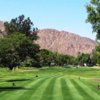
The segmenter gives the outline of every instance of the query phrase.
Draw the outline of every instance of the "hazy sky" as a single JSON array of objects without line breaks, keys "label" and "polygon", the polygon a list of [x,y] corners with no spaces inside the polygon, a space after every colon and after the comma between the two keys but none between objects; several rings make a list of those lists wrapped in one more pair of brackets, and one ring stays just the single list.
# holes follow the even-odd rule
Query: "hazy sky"
[{"label": "hazy sky", "polygon": [[87,15],[85,5],[91,0],[0,0],[0,20],[7,21],[5,20],[9,21],[12,18],[14,18],[22,14],[23,14],[27,17],[30,17],[34,24],[34,25],[40,29],[45,28],[52,28],[60,30],[64,30],[70,32],[78,34],[82,36],[87,37],[94,39],[95,39],[95,34],[92,33],[92,29],[90,24],[85,22]]}]

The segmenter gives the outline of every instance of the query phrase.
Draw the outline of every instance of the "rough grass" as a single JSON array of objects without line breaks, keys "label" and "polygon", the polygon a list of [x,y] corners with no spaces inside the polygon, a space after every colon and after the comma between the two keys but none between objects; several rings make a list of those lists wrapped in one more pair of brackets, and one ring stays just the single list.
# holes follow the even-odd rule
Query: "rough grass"
[{"label": "rough grass", "polygon": [[[0,69],[0,100],[100,100],[100,89],[96,88],[99,83],[99,82],[92,79],[97,78],[95,79],[99,78],[100,69],[90,68],[69,68],[55,67],[53,68],[47,68],[37,69],[33,68],[25,69],[18,69],[12,72],[6,69]],[[12,85],[13,81],[15,84],[15,86]],[[37,76],[39,77],[36,77]]]}]

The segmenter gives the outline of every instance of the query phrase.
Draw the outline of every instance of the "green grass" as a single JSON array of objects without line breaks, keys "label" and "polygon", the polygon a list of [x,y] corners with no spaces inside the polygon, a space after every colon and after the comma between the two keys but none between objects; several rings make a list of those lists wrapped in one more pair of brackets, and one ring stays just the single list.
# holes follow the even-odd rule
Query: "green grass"
[{"label": "green grass", "polygon": [[[6,69],[2,68],[0,70],[0,100],[100,100],[100,89],[97,88],[97,85],[100,84],[100,82],[95,80],[95,78],[99,80],[100,76],[100,69],[90,68],[68,68],[57,67],[51,68],[53,67],[49,68],[45,68],[38,69],[34,68],[30,68],[26,69],[27,68],[18,69],[14,71],[10,71]],[[16,85],[14,88],[12,85],[13,81]],[[38,75],[38,77],[35,76]]]}]

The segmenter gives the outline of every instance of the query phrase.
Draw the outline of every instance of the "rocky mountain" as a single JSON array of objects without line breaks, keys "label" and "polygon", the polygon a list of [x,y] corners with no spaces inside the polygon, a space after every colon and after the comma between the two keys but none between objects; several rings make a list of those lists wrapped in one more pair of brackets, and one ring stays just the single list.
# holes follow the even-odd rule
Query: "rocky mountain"
[{"label": "rocky mountain", "polygon": [[0,37],[3,37],[4,33],[5,34],[4,32],[5,28],[4,30],[4,25],[3,21],[0,21]]},{"label": "rocky mountain", "polygon": [[82,37],[78,35],[71,33],[63,31],[59,31],[54,29],[41,29],[43,30],[39,30],[38,34],[39,38],[35,43],[39,44],[42,49],[45,49],[43,48],[50,50],[54,52],[57,52],[62,54],[66,54],[74,56],[78,55],[80,53],[90,53],[95,49],[96,43],[96,42],[88,38]]},{"label": "rocky mountain", "polygon": [[0,21],[0,30],[3,31],[4,31],[4,25],[3,21]]}]

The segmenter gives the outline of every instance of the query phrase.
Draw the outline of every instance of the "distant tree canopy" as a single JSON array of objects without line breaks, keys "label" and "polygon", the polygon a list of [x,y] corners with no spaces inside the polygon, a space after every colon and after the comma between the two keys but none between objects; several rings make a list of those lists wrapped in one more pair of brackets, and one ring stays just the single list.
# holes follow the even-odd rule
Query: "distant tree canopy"
[{"label": "distant tree canopy", "polygon": [[95,61],[99,66],[100,64],[100,46],[97,46],[95,52],[93,52],[93,57]]},{"label": "distant tree canopy", "polygon": [[30,19],[29,17],[25,19],[25,16],[23,15],[20,16],[15,18],[16,19],[11,19],[11,21],[10,22],[6,22],[4,23],[5,27],[5,31],[6,31],[8,35],[13,33],[16,32],[22,33],[29,37],[33,40],[36,40],[38,38],[37,33],[38,29],[33,27],[33,23]]},{"label": "distant tree canopy", "polygon": [[86,66],[91,66],[96,65],[96,62],[94,58],[93,60],[93,56],[89,54],[87,54],[81,53],[83,54],[79,54],[76,59],[77,64],[83,66],[86,64]]},{"label": "distant tree canopy", "polygon": [[88,21],[91,25],[92,23],[93,32],[96,32],[97,33],[96,38],[97,36],[97,40],[100,40],[100,0],[90,0],[90,5],[89,3],[86,7],[88,15],[87,18],[87,23]]},{"label": "distant tree canopy", "polygon": [[54,60],[54,56],[53,52],[50,51],[45,49],[41,49],[39,53],[36,55],[38,55],[41,66],[50,66],[52,61]]},{"label": "distant tree canopy", "polygon": [[45,49],[41,49],[39,53],[37,54],[40,62],[41,66],[60,66],[69,65],[73,64],[73,57],[67,55],[59,54],[55,52],[51,52],[51,51]]}]

